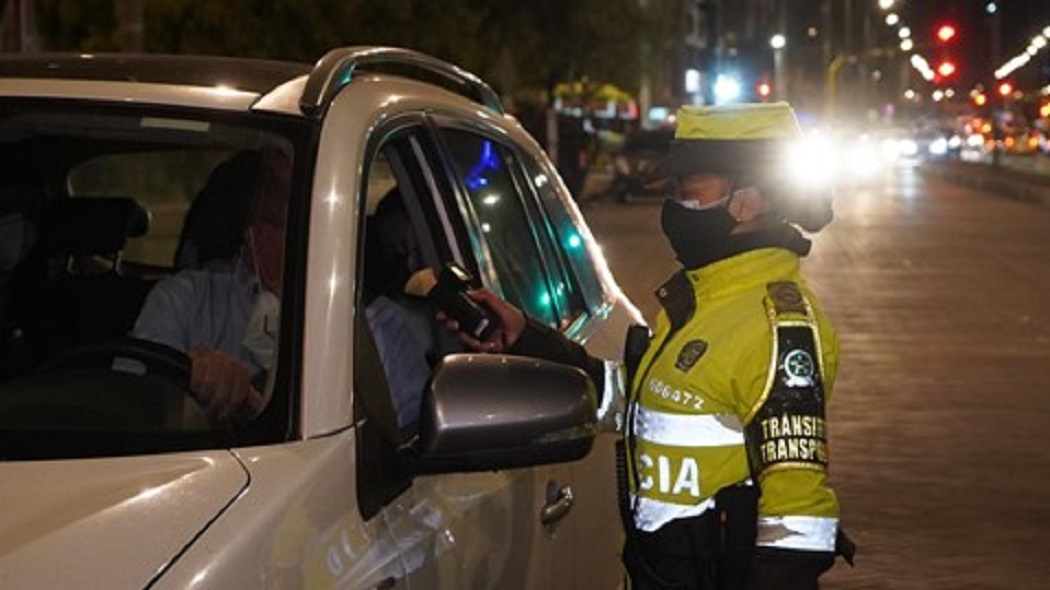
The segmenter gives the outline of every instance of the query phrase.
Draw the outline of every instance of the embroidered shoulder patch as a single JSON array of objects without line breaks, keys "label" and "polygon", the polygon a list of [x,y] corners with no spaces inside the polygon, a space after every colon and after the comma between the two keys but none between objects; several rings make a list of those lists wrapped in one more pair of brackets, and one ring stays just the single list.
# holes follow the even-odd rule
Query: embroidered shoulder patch
[{"label": "embroidered shoulder patch", "polygon": [[773,382],[763,404],[745,427],[745,439],[752,471],[756,474],[779,468],[799,468],[827,471],[828,453],[825,425],[825,402],[822,377],[817,359],[817,347],[812,328],[805,326],[778,326],[776,332],[778,351]]}]

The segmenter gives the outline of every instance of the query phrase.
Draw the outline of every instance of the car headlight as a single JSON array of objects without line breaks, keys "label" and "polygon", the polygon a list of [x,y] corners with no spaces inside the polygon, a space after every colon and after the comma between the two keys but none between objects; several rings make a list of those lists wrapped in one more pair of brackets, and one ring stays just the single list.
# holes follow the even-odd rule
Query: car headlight
[{"label": "car headlight", "polygon": [[848,151],[846,164],[848,168],[848,173],[854,176],[865,178],[870,177],[879,171],[882,163],[878,150],[873,146],[869,144],[861,144]]},{"label": "car headlight", "polygon": [[789,148],[786,159],[788,176],[799,184],[807,186],[824,186],[829,185],[836,173],[834,162],[836,162],[835,151],[830,142],[822,138],[808,138],[794,144]]},{"label": "car headlight", "polygon": [[917,155],[919,150],[917,142],[910,139],[903,139],[898,144],[898,150],[900,155],[907,157],[911,157]]},{"label": "car headlight", "polygon": [[945,155],[948,151],[948,139],[940,137],[931,142],[929,146],[929,153],[936,156]]}]

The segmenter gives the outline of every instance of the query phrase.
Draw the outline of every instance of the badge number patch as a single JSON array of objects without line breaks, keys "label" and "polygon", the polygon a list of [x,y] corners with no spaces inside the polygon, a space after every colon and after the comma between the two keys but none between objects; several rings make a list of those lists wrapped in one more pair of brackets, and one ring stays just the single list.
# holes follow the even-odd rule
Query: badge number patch
[{"label": "badge number patch", "polygon": [[674,366],[681,371],[687,371],[694,366],[707,350],[708,344],[702,340],[691,340],[684,345],[679,353]]}]

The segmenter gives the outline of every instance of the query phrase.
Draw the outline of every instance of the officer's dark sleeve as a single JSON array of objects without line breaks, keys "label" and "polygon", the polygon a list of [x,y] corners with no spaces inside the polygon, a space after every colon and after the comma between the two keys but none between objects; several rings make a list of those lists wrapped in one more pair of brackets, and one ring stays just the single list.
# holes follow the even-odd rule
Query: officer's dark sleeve
[{"label": "officer's dark sleeve", "polygon": [[755,550],[749,571],[747,590],[819,590],[818,580],[821,575],[834,564],[834,553],[814,551],[812,552],[760,547]]},{"label": "officer's dark sleeve", "polygon": [[598,392],[604,391],[604,362],[600,359],[590,356],[582,346],[568,339],[560,332],[528,316],[526,328],[518,339],[507,351],[512,354],[542,359],[574,366],[586,372],[594,383]]}]

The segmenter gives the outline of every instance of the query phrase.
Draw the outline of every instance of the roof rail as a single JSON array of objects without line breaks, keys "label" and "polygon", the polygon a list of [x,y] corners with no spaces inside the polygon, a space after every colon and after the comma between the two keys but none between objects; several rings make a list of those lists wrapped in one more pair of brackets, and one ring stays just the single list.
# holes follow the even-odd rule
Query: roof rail
[{"label": "roof rail", "polygon": [[500,113],[504,112],[499,96],[491,87],[475,75],[454,65],[422,53],[402,48],[357,46],[330,50],[316,63],[307,80],[300,102],[300,108],[305,115],[314,116],[331,100],[338,90],[350,82],[358,67],[394,66],[398,74],[409,76],[418,75],[417,79],[425,79],[422,75],[432,75],[451,83],[453,87],[444,86]]}]

